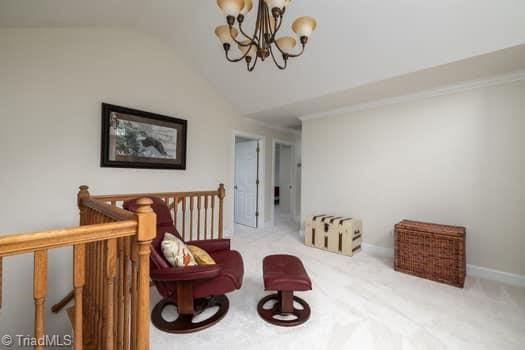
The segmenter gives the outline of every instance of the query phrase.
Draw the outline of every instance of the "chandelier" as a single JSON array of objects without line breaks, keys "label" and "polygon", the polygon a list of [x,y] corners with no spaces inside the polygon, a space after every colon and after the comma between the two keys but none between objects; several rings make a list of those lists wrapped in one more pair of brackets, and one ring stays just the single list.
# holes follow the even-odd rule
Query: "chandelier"
[{"label": "chandelier", "polygon": [[[291,36],[276,37],[283,22],[283,17],[291,0],[259,0],[255,28],[252,35],[248,35],[243,27],[245,17],[251,10],[253,6],[252,0],[217,0],[217,4],[226,17],[227,24],[219,26],[215,29],[215,33],[223,45],[226,58],[229,62],[245,61],[248,71],[253,71],[258,60],[264,61],[270,57],[279,69],[286,69],[289,58],[294,58],[302,55],[310,35],[316,27],[316,20],[310,16],[299,17],[292,23],[292,29],[298,36],[301,46],[299,50],[295,49],[297,42],[295,38]],[[232,45],[236,45],[240,51],[240,57],[234,58],[230,57]]]}]

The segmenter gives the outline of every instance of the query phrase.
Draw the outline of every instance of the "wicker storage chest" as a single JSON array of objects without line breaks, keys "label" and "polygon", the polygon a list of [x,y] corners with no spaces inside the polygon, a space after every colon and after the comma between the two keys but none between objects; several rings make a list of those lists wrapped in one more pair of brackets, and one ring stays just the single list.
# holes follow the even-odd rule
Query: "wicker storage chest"
[{"label": "wicker storage chest", "polygon": [[465,243],[466,229],[463,227],[433,224],[407,220],[403,220],[395,226],[395,253],[394,266],[395,270],[431,280],[445,283],[462,288],[464,284],[466,263],[465,258]]},{"label": "wicker storage chest", "polygon": [[344,255],[351,256],[361,249],[362,235],[362,224],[361,220],[325,215],[317,215],[308,218],[305,223],[305,244],[314,247]]}]

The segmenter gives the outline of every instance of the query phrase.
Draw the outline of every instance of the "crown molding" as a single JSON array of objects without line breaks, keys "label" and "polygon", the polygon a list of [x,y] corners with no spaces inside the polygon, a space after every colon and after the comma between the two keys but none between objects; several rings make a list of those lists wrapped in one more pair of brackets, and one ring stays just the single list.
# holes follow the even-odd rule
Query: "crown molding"
[{"label": "crown molding", "polygon": [[288,133],[290,133],[294,135],[298,136],[302,135],[300,130],[293,129],[291,128],[281,127],[274,125],[255,119],[247,117],[243,117],[243,118],[260,126],[268,128],[277,131]]},{"label": "crown molding", "polygon": [[525,70],[519,70],[508,74],[500,75],[485,79],[473,80],[447,86],[435,89],[428,90],[412,94],[403,95],[390,98],[381,99],[374,101],[342,107],[317,113],[310,114],[299,117],[300,121],[304,121],[329,117],[355,112],[368,110],[386,106],[409,102],[457,93],[477,89],[500,85],[518,81],[525,80]]}]

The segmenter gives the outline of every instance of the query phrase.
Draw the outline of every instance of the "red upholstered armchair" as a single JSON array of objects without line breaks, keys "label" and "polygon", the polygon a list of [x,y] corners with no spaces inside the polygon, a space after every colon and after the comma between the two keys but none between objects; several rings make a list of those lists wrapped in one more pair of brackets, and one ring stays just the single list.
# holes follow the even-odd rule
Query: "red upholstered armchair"
[{"label": "red upholstered armchair", "polygon": [[[154,308],[152,312],[152,322],[158,328],[169,333],[188,333],[208,328],[222,319],[229,310],[229,300],[224,294],[241,288],[244,271],[242,256],[236,251],[230,249],[230,239],[224,239],[189,241],[185,243],[197,246],[203,249],[214,259],[217,264],[185,267],[174,267],[170,265],[163,255],[161,248],[162,241],[166,232],[173,234],[182,239],[174,226],[170,211],[162,199],[155,197],[150,197],[153,202],[152,207],[157,216],[157,234],[151,245],[150,268],[150,276],[156,287],[163,298]],[[177,319],[170,322],[162,318],[162,311],[168,305],[175,305],[179,315]],[[212,316],[200,322],[192,322],[194,317],[206,309],[218,305],[218,311]],[[136,199],[124,202],[124,208],[134,212],[137,208]]]}]

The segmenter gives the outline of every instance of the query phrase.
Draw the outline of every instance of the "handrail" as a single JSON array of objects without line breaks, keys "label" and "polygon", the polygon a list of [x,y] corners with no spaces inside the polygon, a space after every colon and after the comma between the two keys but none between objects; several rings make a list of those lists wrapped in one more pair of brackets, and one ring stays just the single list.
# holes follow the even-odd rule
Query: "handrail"
[{"label": "handrail", "polygon": [[[137,221],[127,220],[111,223],[97,224],[44,231],[38,231],[15,234],[4,235],[0,236],[0,256],[6,256],[15,255],[47,249],[57,248],[93,242],[103,240],[128,236],[136,234],[137,230]],[[103,232],[104,236],[100,236]]]},{"label": "handrail", "polygon": [[[82,206],[90,208],[103,214],[108,217],[118,221],[135,220],[135,215],[131,212],[112,205],[108,204],[96,199],[94,196],[90,198],[83,198],[79,199],[79,202]],[[94,197],[95,199],[90,199]]]},{"label": "handrail", "polygon": [[188,197],[193,196],[195,197],[209,195],[207,196],[215,195],[219,195],[219,190],[210,190],[206,191],[196,191],[174,192],[169,192],[147,193],[133,193],[125,194],[103,195],[92,195],[91,198],[96,199],[102,201],[123,201],[136,198],[155,196],[158,197]]}]

